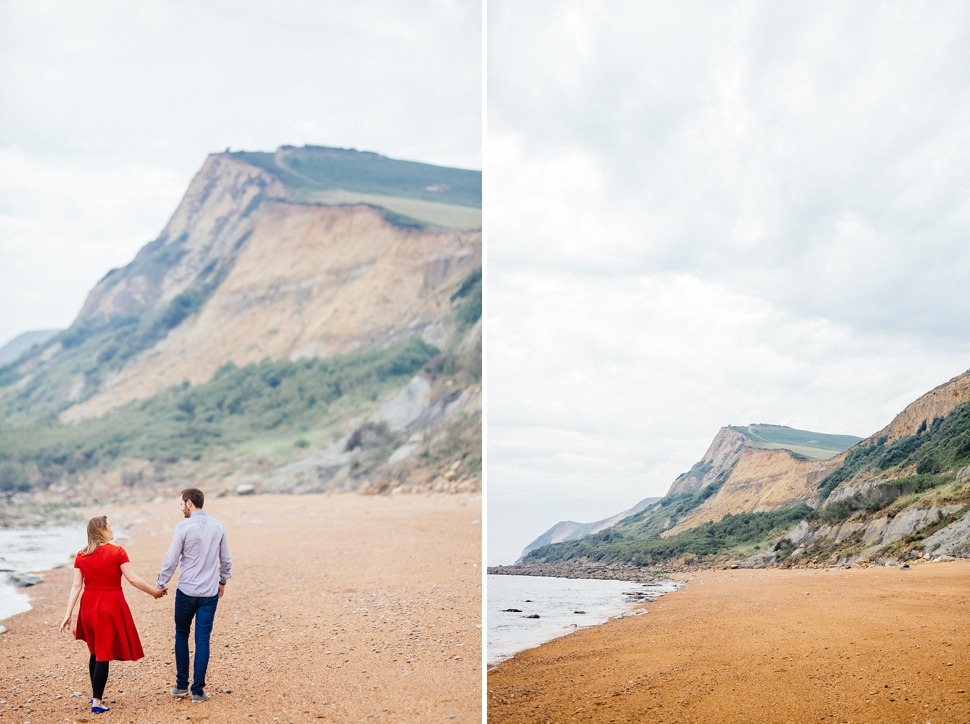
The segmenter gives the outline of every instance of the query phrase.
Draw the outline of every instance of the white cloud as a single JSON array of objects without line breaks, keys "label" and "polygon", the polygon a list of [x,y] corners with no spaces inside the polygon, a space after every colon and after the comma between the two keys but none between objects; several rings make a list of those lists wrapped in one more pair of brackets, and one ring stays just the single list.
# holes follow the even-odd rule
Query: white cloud
[{"label": "white cloud", "polygon": [[13,150],[0,148],[0,342],[28,329],[66,327],[70,324],[91,288],[110,269],[130,262],[138,249],[157,235],[185,189],[182,179],[169,168],[121,164],[110,161],[79,161],[73,158],[37,157]]},{"label": "white cloud", "polygon": [[[970,333],[970,321],[964,313],[970,297],[958,271],[970,265],[970,249],[964,242],[970,214],[970,200],[960,190],[970,184],[970,147],[964,130],[970,123],[968,83],[970,8],[957,3],[922,6],[799,3],[711,4],[675,7],[664,3],[613,3],[608,8],[576,2],[542,6],[541,11],[499,1],[492,13],[489,96],[491,169],[502,183],[509,174],[538,175],[532,166],[547,170],[545,197],[567,189],[578,193],[591,178],[592,199],[560,197],[559,221],[586,231],[597,219],[638,230],[606,245],[590,243],[580,258],[571,239],[542,252],[546,265],[598,265],[622,272],[685,271],[816,314],[851,323],[961,338]],[[501,260],[502,216],[492,219]],[[583,43],[573,40],[576,14],[582,17]],[[951,291],[943,299],[936,292],[941,282]],[[519,207],[527,200],[505,193]],[[513,168],[501,156],[516,157]]]}]

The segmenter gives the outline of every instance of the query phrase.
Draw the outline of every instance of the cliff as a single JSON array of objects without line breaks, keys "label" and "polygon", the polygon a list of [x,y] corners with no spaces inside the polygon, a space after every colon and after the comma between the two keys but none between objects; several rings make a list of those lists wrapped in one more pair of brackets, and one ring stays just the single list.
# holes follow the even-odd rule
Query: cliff
[{"label": "cliff", "polygon": [[[224,489],[362,488],[375,490],[476,488],[481,482],[481,172],[433,166],[345,149],[285,147],[274,153],[242,152],[209,155],[162,232],[125,267],[111,271],[93,288],[73,325],[0,369],[0,492],[92,486],[156,487],[174,477],[217,480]],[[410,413],[384,419],[379,413],[409,390]],[[287,465],[304,460],[318,461],[300,473],[290,476]]]},{"label": "cliff", "polygon": [[[61,421],[73,423],[187,380],[194,385],[209,379],[217,368],[229,361],[239,366],[265,359],[295,359],[325,356],[388,344],[404,335],[416,334],[441,347],[455,330],[444,314],[450,307],[448,291],[481,264],[481,232],[446,232],[398,227],[388,222],[377,209],[365,206],[337,207],[293,205],[278,201],[264,204],[233,254],[232,266],[211,293],[202,309],[105,381],[102,391],[61,413]],[[88,307],[100,307],[115,295],[96,290]],[[197,262],[185,261],[194,267],[209,255],[199,252]],[[166,292],[172,294],[179,286],[173,281]],[[184,278],[187,274],[172,274],[166,277]],[[233,226],[238,234],[245,222]]]},{"label": "cliff", "polygon": [[687,530],[709,520],[719,520],[728,514],[776,510],[801,503],[811,504],[818,493],[818,482],[842,464],[842,455],[823,461],[815,461],[797,457],[786,449],[771,450],[742,447],[730,461],[730,467],[725,468],[727,476],[711,496],[665,531],[663,535],[668,536]]},{"label": "cliff", "polygon": [[697,566],[726,561],[745,566],[838,564],[845,565],[970,554],[970,373],[965,373],[925,394],[904,409],[888,426],[866,439],[818,434],[766,425],[722,428],[699,463],[676,480],[667,495],[654,505],[583,538],[559,542],[531,551],[524,563],[571,565]]},{"label": "cliff", "polygon": [[751,425],[742,427],[726,426],[718,431],[702,458],[687,472],[676,478],[663,499],[649,498],[631,509],[596,523],[583,525],[567,521],[558,524],[531,543],[523,553],[523,559],[544,546],[580,540],[598,534],[603,538],[645,537],[671,538],[711,521],[719,521],[731,515],[780,511],[812,503],[817,495],[819,481],[841,465],[846,447],[861,441],[859,437],[811,432],[775,425]]}]

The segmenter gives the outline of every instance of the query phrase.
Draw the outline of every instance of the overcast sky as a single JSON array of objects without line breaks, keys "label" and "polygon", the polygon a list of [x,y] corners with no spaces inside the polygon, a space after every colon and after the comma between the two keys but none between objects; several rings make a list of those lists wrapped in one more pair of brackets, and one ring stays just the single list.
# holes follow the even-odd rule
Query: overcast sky
[{"label": "overcast sky", "polygon": [[673,479],[700,458],[721,425],[765,422],[824,432],[869,436],[920,394],[970,368],[970,5],[965,3],[809,2],[521,2],[490,0],[488,7],[488,562],[511,563],[529,542],[559,520],[595,521],[666,490]]},{"label": "overcast sky", "polygon": [[353,3],[294,0],[275,2],[196,0],[0,2],[0,346],[22,331],[69,326],[89,290],[111,268],[127,264],[141,246],[157,236],[208,153],[232,149],[273,151],[280,145],[318,144],[370,150],[398,158],[469,168],[482,166],[482,4],[477,0],[359,0]]}]

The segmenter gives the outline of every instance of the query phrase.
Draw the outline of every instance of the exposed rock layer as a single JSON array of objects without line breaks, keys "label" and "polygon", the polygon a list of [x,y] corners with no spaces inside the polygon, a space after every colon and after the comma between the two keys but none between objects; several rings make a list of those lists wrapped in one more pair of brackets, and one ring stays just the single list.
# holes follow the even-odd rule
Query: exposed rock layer
[{"label": "exposed rock layer", "polygon": [[689,529],[709,520],[719,520],[727,514],[773,510],[801,503],[811,503],[816,495],[818,481],[840,466],[844,458],[844,453],[825,461],[819,461],[797,458],[787,450],[769,450],[744,447],[736,451],[734,459],[728,458],[722,463],[729,475],[716,493],[663,534],[670,535]]},{"label": "exposed rock layer", "polygon": [[448,292],[481,262],[481,232],[444,232],[403,228],[389,223],[378,210],[368,207],[301,206],[272,201],[261,212],[230,271],[199,314],[173,330],[168,337],[124,368],[104,391],[62,413],[61,420],[69,422],[102,414],[107,410],[181,382],[199,383],[209,379],[217,368],[228,361],[240,365],[261,360],[323,356],[383,345],[408,334],[424,334],[428,342],[443,344],[452,329],[443,318],[450,309]]},{"label": "exposed rock layer", "polygon": [[905,436],[915,434],[922,426],[931,424],[934,419],[946,417],[953,408],[962,403],[970,400],[970,370],[929,391],[909,405],[893,419],[891,423],[870,437],[867,441],[875,441],[884,436],[891,443]]}]

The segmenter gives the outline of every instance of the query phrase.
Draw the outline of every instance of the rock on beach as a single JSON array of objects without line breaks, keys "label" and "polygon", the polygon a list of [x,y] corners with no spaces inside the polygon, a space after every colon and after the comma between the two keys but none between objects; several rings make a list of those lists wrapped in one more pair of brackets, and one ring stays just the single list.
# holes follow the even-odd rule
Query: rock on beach
[{"label": "rock on beach", "polygon": [[8,579],[15,587],[20,588],[30,587],[39,584],[44,580],[43,575],[19,572],[13,572],[9,574]]}]

